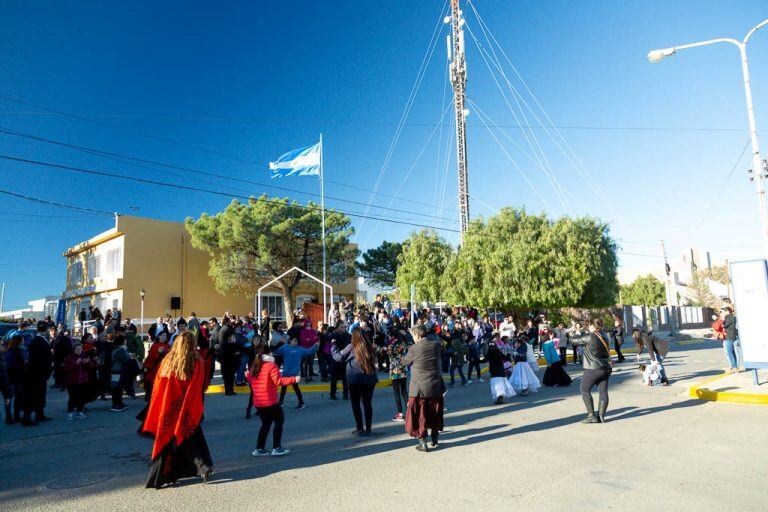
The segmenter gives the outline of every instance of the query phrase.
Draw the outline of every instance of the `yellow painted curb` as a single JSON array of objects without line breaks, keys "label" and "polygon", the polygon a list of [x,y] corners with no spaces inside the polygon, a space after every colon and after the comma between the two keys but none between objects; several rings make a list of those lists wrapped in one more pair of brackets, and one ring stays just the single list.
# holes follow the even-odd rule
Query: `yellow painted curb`
[{"label": "yellow painted curb", "polygon": [[732,375],[728,373],[723,373],[697,384],[695,384],[689,388],[689,397],[707,401],[736,403],[758,405],[768,405],[768,394],[763,395],[750,393],[743,393],[728,391],[724,391],[720,392],[708,389],[706,385]]}]

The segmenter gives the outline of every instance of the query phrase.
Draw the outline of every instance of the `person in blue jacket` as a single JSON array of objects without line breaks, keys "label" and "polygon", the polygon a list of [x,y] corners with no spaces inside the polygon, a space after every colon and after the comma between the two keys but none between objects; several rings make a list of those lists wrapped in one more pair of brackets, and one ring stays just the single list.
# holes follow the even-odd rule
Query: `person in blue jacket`
[{"label": "person in blue jacket", "polygon": [[[315,343],[311,348],[304,348],[298,345],[298,339],[292,338],[288,345],[283,345],[273,353],[283,358],[283,366],[282,375],[285,377],[294,377],[300,375],[301,362],[303,358],[312,358],[317,351],[319,343]],[[306,406],[299,385],[296,383],[291,385],[298,399],[298,404],[297,409],[304,409]],[[279,403],[282,406],[287,390],[287,386],[282,386],[280,396]]]}]

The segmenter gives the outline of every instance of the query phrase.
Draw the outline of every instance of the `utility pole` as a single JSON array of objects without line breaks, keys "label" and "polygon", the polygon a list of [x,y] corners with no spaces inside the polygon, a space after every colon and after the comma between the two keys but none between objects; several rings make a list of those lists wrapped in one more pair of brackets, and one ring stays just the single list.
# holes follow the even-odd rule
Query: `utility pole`
[{"label": "utility pole", "polygon": [[465,108],[466,76],[466,65],[463,27],[464,23],[463,14],[459,7],[459,0],[451,0],[451,16],[446,18],[446,22],[450,22],[452,27],[452,33],[449,37],[448,57],[451,62],[450,67],[450,79],[453,87],[456,133],[458,190],[458,199],[461,239],[468,228],[469,220],[469,206],[466,140],[466,116],[468,112]]},{"label": "utility pole", "polygon": [[670,324],[671,335],[676,335],[676,317],[677,313],[675,307],[677,304],[677,295],[672,283],[671,267],[669,265],[666,251],[664,241],[661,239],[661,249],[664,262],[665,272],[665,285],[666,299],[668,311],[668,315]]},{"label": "utility pole", "polygon": [[2,313],[4,304],[4,296],[5,288],[5,284],[3,281],[2,286],[2,287],[0,291],[0,313]]}]

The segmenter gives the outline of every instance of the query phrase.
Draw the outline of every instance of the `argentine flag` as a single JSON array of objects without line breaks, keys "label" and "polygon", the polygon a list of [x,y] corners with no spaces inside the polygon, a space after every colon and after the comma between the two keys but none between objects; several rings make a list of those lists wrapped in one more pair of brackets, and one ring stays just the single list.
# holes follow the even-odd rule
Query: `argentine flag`
[{"label": "argentine flag", "polygon": [[274,162],[269,162],[269,167],[272,172],[271,178],[276,178],[292,176],[320,176],[321,171],[320,166],[320,160],[321,144],[319,141],[317,144],[310,146],[293,150],[282,155]]}]

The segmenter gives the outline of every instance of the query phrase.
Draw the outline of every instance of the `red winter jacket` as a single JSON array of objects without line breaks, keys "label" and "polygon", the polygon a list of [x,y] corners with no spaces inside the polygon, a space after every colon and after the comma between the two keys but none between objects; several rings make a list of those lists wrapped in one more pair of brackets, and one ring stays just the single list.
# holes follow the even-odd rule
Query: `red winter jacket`
[{"label": "red winter jacket", "polygon": [[64,363],[65,371],[65,381],[66,385],[89,384],[90,370],[95,367],[94,361],[83,352],[82,355],[78,356],[71,352],[66,358]]},{"label": "red winter jacket", "polygon": [[273,356],[262,356],[263,362],[258,375],[254,377],[247,373],[247,379],[252,389],[253,405],[258,408],[269,407],[278,403],[278,387],[294,384],[298,381],[296,377],[282,377],[278,367],[274,362]]}]

